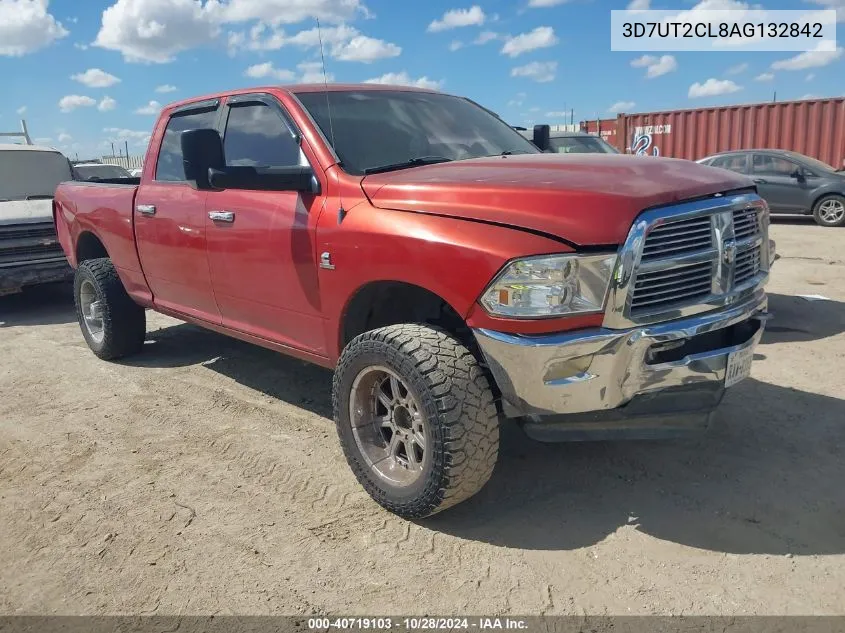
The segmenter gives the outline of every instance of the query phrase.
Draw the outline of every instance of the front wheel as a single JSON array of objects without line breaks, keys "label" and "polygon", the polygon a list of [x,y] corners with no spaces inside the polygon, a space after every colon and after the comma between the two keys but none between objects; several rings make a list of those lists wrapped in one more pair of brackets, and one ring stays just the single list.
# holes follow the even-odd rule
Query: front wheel
[{"label": "front wheel", "polygon": [[342,355],[333,379],[333,405],[338,434],[347,460],[357,479],[374,500],[391,512],[406,518],[426,517],[467,499],[481,489],[491,476],[497,459],[499,439],[498,416],[488,380],[475,358],[459,341],[443,331],[422,325],[404,324],[390,326],[362,334],[349,343]]},{"label": "front wheel", "polygon": [[107,257],[83,261],[77,269],[74,282],[74,298],[78,320],[84,337],[90,349],[100,358],[106,360],[114,360],[140,351],[143,346],[146,332],[145,310],[135,303],[127,293],[112,263]]},{"label": "front wheel", "polygon": [[845,225],[845,197],[834,194],[824,196],[817,201],[813,209],[813,216],[817,224],[827,227],[840,227]]}]

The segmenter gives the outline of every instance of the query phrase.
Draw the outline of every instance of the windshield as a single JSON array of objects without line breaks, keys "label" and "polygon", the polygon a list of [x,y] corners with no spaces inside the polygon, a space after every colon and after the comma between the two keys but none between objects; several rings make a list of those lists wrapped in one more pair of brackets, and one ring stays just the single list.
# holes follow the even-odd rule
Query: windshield
[{"label": "windshield", "polygon": [[52,197],[58,184],[72,179],[69,163],[63,155],[57,152],[30,150],[0,150],[0,201],[23,200],[34,197]]},{"label": "windshield", "polygon": [[550,145],[553,151],[557,153],[620,153],[616,149],[600,138],[595,136],[570,136],[566,137],[550,138]]},{"label": "windshield", "polygon": [[107,165],[78,165],[73,167],[81,179],[86,180],[93,178],[105,179],[120,178],[126,178],[131,177],[128,171],[119,166],[113,165]]},{"label": "windshield", "polygon": [[[407,164],[414,158],[459,160],[493,155],[539,153],[536,148],[508,125],[481,107],[463,98],[435,93],[373,90],[367,91],[297,93],[297,97],[318,125],[326,139],[331,141],[345,171],[357,175],[383,166],[412,167],[434,160]],[[330,103],[331,125],[328,118],[327,96]]]},{"label": "windshield", "polygon": [[788,152],[789,155],[804,162],[813,169],[826,173],[835,172],[834,168],[828,164],[816,159],[800,154],[792,152]]}]

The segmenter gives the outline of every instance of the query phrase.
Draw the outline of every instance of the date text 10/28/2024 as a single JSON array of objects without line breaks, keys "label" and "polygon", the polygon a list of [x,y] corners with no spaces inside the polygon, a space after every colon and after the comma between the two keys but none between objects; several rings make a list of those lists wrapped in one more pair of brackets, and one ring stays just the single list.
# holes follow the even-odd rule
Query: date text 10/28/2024
[{"label": "date text 10/28/2024", "polygon": [[445,630],[449,631],[458,630],[528,630],[528,624],[525,619],[505,617],[402,617],[398,618],[380,617],[352,617],[344,618],[317,617],[308,619],[308,629],[316,631],[347,630]]}]

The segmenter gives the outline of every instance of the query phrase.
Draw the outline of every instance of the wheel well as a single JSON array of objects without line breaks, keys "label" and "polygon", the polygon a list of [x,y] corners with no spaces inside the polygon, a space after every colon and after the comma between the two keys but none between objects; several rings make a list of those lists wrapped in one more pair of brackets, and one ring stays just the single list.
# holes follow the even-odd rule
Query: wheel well
[{"label": "wheel well", "polygon": [[104,246],[97,236],[90,232],[85,232],[81,233],[77,241],[76,254],[77,265],[87,260],[108,257],[108,254]]},{"label": "wheel well", "polygon": [[815,212],[815,209],[818,204],[820,200],[826,197],[833,196],[837,197],[841,199],[845,199],[845,196],[834,191],[828,191],[816,197],[813,201],[810,208],[811,212]]},{"label": "wheel well", "polygon": [[367,331],[390,325],[405,323],[424,323],[436,326],[450,333],[475,353],[475,343],[474,338],[462,318],[449,303],[434,293],[418,286],[401,282],[373,282],[359,290],[348,304],[341,327],[341,349],[355,337]]}]

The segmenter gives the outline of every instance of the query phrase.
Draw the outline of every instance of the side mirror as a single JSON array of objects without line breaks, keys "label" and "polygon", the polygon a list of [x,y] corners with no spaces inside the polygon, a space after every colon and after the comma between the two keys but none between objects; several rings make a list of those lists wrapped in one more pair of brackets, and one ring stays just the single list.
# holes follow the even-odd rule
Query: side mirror
[{"label": "side mirror", "polygon": [[550,125],[535,125],[533,129],[533,143],[542,151],[546,151],[550,149]]},{"label": "side mirror", "polygon": [[184,170],[186,180],[194,184],[197,189],[210,189],[212,185],[209,179],[209,169],[222,169],[225,165],[222,140],[217,130],[204,128],[185,131],[181,133],[180,138]]},{"label": "side mirror", "polygon": [[275,191],[293,191],[306,192],[315,194],[319,193],[319,185],[311,166],[274,167],[227,166],[221,169],[213,167],[208,170],[208,179],[212,188]]},{"label": "side mirror", "polygon": [[797,168],[789,175],[793,178],[802,183],[805,179],[805,175],[801,169]]}]

